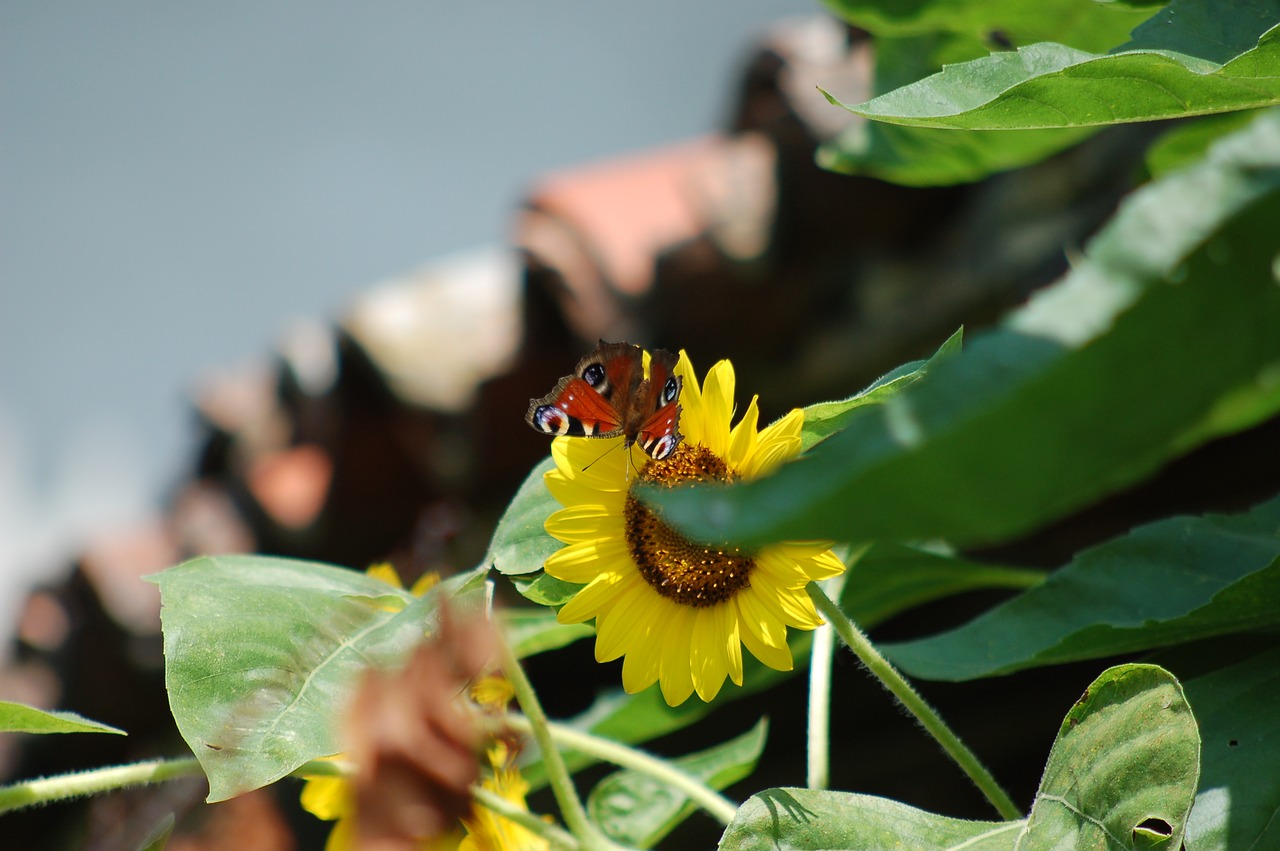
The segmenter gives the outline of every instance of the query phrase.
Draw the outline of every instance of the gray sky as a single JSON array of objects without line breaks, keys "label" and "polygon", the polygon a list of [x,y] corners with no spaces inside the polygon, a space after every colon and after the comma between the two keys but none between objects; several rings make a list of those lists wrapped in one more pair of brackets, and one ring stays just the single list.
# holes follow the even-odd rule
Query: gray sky
[{"label": "gray sky", "polygon": [[4,588],[73,547],[88,528],[137,516],[183,470],[192,449],[186,394],[202,372],[262,356],[294,318],[332,316],[360,289],[450,252],[503,240],[521,192],[538,173],[715,130],[728,110],[738,73],[754,39],[772,19],[821,11],[809,0],[657,0],[643,4],[608,2],[232,2],[210,3],[8,0],[0,5],[0,626],[7,615]]}]

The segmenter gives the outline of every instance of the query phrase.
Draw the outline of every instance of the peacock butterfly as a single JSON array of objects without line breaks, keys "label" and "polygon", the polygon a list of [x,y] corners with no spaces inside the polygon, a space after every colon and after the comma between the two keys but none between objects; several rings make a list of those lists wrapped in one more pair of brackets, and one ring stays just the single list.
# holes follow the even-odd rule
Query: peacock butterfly
[{"label": "peacock butterfly", "polygon": [[651,352],[648,379],[644,374],[642,348],[628,343],[608,343],[601,340],[594,351],[581,359],[571,375],[561,378],[550,394],[540,399],[532,399],[525,419],[533,429],[546,434],[603,438],[624,437],[626,448],[636,443],[655,461],[670,457],[683,437],[678,430],[680,407],[678,402],[683,380],[673,372],[679,357],[669,351],[660,349]]}]

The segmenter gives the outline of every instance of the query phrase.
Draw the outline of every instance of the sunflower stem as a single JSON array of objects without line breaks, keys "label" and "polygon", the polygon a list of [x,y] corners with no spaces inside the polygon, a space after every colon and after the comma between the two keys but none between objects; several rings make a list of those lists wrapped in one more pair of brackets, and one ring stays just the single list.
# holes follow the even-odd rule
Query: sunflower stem
[{"label": "sunflower stem", "polygon": [[555,825],[516,805],[497,794],[480,786],[472,786],[470,792],[476,801],[499,816],[515,823],[534,833],[547,841],[553,849],[563,849],[563,851],[578,851],[582,846],[574,836]]},{"label": "sunflower stem", "polygon": [[196,758],[189,758],[151,760],[125,765],[107,767],[17,782],[0,788],[0,813],[77,797],[113,791],[129,786],[156,783],[189,776],[204,776]]},{"label": "sunflower stem", "polygon": [[548,779],[566,825],[585,849],[607,849],[615,847],[588,819],[583,805],[549,729],[549,723],[531,684],[505,638],[501,637],[499,642],[503,672],[512,686],[517,700],[529,724],[529,729],[541,751]]},{"label": "sunflower stem", "polygon": [[807,585],[809,594],[819,611],[835,629],[843,641],[869,670],[918,721],[975,784],[1004,819],[1020,819],[1022,815],[1010,797],[976,756],[946,724],[938,714],[915,690],[905,678],[874,647],[866,636],[823,591],[815,582]]},{"label": "sunflower stem", "polygon": [[[835,645],[835,633],[829,622],[815,629],[812,646],[809,675],[809,694],[807,744],[807,788],[817,790],[828,789],[829,780],[831,676]],[[829,580],[826,585],[837,598],[844,580],[842,575]]]},{"label": "sunflower stem", "polygon": [[[548,722],[548,727],[554,740],[567,747],[604,761],[645,774],[683,793],[694,803],[723,824],[728,825],[737,813],[737,804],[670,763],[637,749],[554,722]],[[523,732],[531,726],[528,719],[515,715],[508,715],[509,726]]]}]

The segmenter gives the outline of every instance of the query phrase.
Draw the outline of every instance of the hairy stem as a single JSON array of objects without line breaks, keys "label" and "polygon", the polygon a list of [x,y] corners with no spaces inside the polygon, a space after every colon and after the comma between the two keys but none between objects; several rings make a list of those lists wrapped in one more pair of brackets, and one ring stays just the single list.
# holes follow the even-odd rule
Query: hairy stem
[{"label": "hairy stem", "polygon": [[810,583],[807,590],[819,611],[834,628],[844,642],[866,667],[917,720],[974,783],[1000,814],[1005,819],[1017,819],[1023,817],[1015,804],[991,773],[895,668],[875,648],[867,637],[815,583]]},{"label": "hairy stem", "polygon": [[157,783],[188,776],[203,776],[203,771],[194,757],[166,760],[152,760],[120,766],[113,766],[18,782],[0,788],[0,814],[13,810],[94,794],[112,791],[129,786]]}]

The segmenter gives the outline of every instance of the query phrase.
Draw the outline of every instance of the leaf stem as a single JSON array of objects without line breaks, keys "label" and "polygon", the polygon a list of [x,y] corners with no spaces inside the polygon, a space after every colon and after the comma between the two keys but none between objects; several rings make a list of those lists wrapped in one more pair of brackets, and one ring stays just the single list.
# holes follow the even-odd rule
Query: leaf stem
[{"label": "leaf stem", "polygon": [[0,788],[0,814],[19,809],[94,794],[112,791],[129,786],[156,783],[189,776],[203,776],[203,771],[194,757],[166,760],[153,760],[118,766],[113,766],[17,782]]},{"label": "leaf stem", "polygon": [[835,633],[829,621],[814,631],[810,655],[806,781],[807,789],[822,790],[829,786],[830,722],[831,677],[835,643]]},{"label": "leaf stem", "polygon": [[577,839],[571,834],[525,809],[515,805],[498,794],[479,786],[472,786],[470,791],[474,799],[488,809],[505,819],[513,822],[536,834],[549,842],[552,848],[567,851],[577,851],[581,846]]},{"label": "leaf stem", "polygon": [[500,636],[501,668],[512,686],[517,700],[529,724],[529,729],[540,749],[550,785],[566,825],[586,849],[606,849],[615,847],[589,820],[562,757],[553,740],[548,721],[532,686],[506,640]]},{"label": "leaf stem", "polygon": [[975,784],[1003,818],[1012,820],[1022,818],[1022,814],[991,773],[895,668],[874,647],[870,641],[816,583],[810,583],[807,591],[820,612],[835,629],[843,641],[869,670],[918,721]]},{"label": "leaf stem", "polygon": [[[670,763],[637,749],[554,722],[548,722],[548,728],[553,739],[565,746],[601,760],[648,775],[679,791],[723,824],[728,825],[737,813],[738,805]],[[529,720],[518,715],[508,715],[511,728],[524,732],[532,728]]]}]

